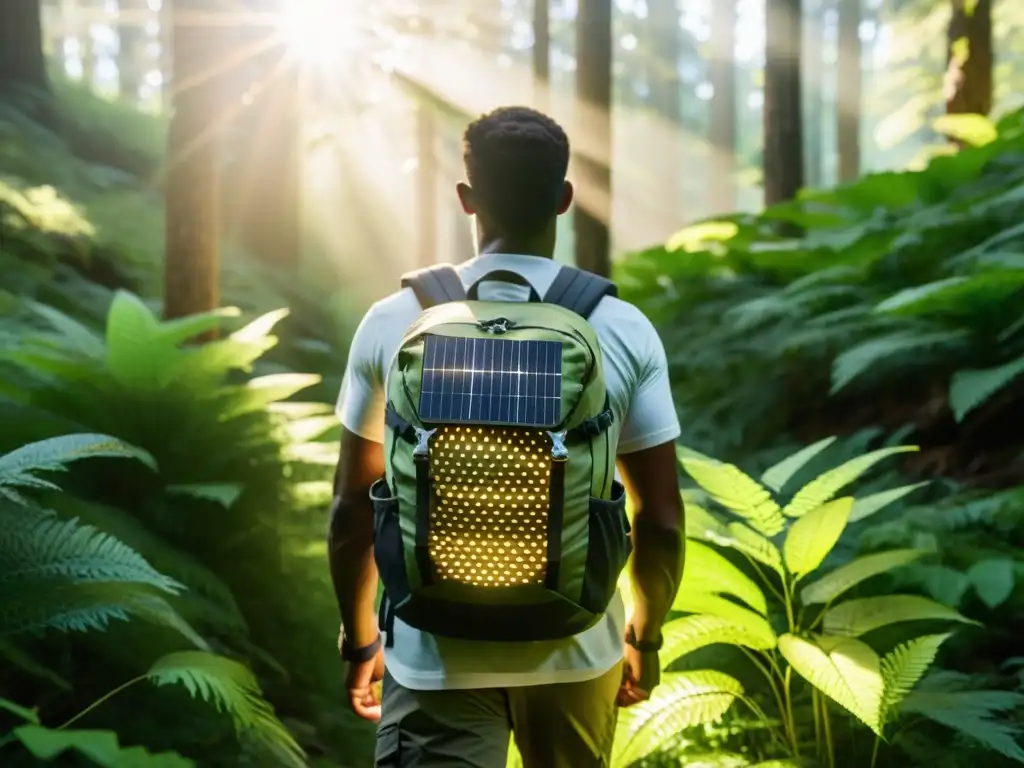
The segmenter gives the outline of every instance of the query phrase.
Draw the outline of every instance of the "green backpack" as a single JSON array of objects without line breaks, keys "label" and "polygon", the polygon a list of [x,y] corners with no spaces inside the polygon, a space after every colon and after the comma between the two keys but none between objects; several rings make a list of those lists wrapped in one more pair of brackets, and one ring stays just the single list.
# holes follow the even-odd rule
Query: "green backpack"
[{"label": "green backpack", "polygon": [[617,293],[614,284],[593,274],[564,266],[542,301],[531,286],[529,302],[477,301],[478,286],[489,279],[526,285],[521,276],[507,271],[489,272],[466,292],[455,270],[444,264],[406,275],[402,285],[413,288],[424,311],[406,332],[386,376],[386,475],[370,489],[374,512],[374,555],[385,593],[381,606],[381,626],[391,643],[394,615],[415,628],[436,635],[482,641],[537,641],[570,637],[593,626],[607,609],[631,550],[624,489],[613,477],[619,430],[609,406],[598,339],[587,319],[602,297]]}]

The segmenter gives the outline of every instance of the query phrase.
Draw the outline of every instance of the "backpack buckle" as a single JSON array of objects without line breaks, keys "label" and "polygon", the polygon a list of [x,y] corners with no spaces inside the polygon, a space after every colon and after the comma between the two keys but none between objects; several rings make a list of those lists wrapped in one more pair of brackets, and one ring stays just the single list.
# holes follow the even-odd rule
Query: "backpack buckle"
[{"label": "backpack buckle", "polygon": [[546,432],[552,441],[551,458],[556,461],[563,461],[567,460],[569,455],[565,443],[567,432],[564,430],[560,432]]},{"label": "backpack buckle", "polygon": [[413,458],[426,458],[429,454],[429,439],[436,433],[437,429],[428,430],[417,427],[412,427],[415,431],[416,444],[413,451]]},{"label": "backpack buckle", "polygon": [[516,323],[506,318],[496,318],[496,319],[481,321],[477,324],[481,329],[489,333],[501,335],[505,333],[516,325]]}]

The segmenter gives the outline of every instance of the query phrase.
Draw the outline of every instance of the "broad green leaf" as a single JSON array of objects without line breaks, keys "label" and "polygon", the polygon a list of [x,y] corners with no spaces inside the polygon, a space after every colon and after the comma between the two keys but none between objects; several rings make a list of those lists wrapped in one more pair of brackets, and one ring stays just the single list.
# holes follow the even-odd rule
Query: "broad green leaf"
[{"label": "broad green leaf", "polygon": [[726,525],[713,514],[700,505],[692,503],[685,503],[685,515],[686,537],[705,541],[710,540],[708,536],[724,536],[726,532]]},{"label": "broad green leaf", "polygon": [[103,338],[92,329],[82,323],[50,306],[32,301],[27,302],[30,309],[44,319],[69,342],[77,353],[81,353],[90,358],[101,358],[107,353]]},{"label": "broad green leaf", "polygon": [[762,483],[777,492],[781,491],[790,479],[815,457],[834,443],[837,437],[833,436],[821,440],[800,450],[779,462],[764,472],[761,478]]},{"label": "broad green leaf", "polygon": [[883,695],[879,710],[879,721],[882,728],[891,721],[899,706],[926,672],[933,662],[941,646],[951,634],[943,634],[918,637],[900,645],[882,659],[881,666],[883,681]]},{"label": "broad green leaf", "polygon": [[158,373],[166,358],[169,348],[155,342],[158,332],[158,322],[148,307],[135,295],[120,289],[115,295],[107,315],[106,341],[108,369],[115,380],[123,385],[148,389],[156,385]]},{"label": "broad green leaf", "polygon": [[919,450],[916,446],[896,446],[877,450],[849,460],[838,466],[823,473],[800,489],[782,511],[787,517],[799,517],[831,500],[835,494],[854,481],[880,461],[891,456]]},{"label": "broad green leaf", "polygon": [[764,637],[766,642],[772,632],[764,617],[726,598],[714,594],[687,591],[677,593],[671,610],[693,614],[701,614],[725,619],[735,625],[743,627],[752,634],[758,634]]},{"label": "broad green leaf", "polygon": [[236,502],[243,490],[243,485],[235,483],[196,483],[192,484],[179,484],[167,486],[165,490],[171,495],[183,495],[214,502],[228,510]]},{"label": "broad green leaf", "polygon": [[275,326],[282,320],[290,314],[290,309],[282,308],[267,313],[257,318],[239,330],[230,335],[233,340],[244,342],[252,342],[261,340],[268,336]]},{"label": "broad green leaf", "polygon": [[772,498],[769,492],[734,465],[721,463],[711,463],[690,459],[683,459],[682,464],[693,479],[719,503],[743,517],[759,532],[767,536],[774,536],[782,530],[785,524],[778,505]]},{"label": "broad green leaf", "polygon": [[915,564],[908,572],[908,576],[919,582],[930,596],[941,603],[954,608],[959,606],[971,585],[970,578],[962,572],[947,566]]},{"label": "broad green leaf", "polygon": [[928,485],[930,481],[925,481],[883,491],[855,500],[849,519],[850,523],[858,522],[874,514],[919,488]]},{"label": "broad green leaf", "polygon": [[843,565],[814,582],[805,586],[801,592],[801,599],[806,604],[817,604],[829,602],[855,586],[868,579],[912,562],[929,553],[924,551],[911,549],[898,549],[863,556]]},{"label": "broad green leaf", "polygon": [[156,338],[163,344],[170,346],[177,346],[207,332],[219,328],[221,319],[241,316],[241,310],[236,307],[223,307],[212,310],[161,322],[156,332]]},{"label": "broad green leaf", "polygon": [[685,729],[716,722],[723,716],[743,690],[741,684],[732,677],[713,670],[687,672],[670,672],[663,675],[661,684],[656,688],[650,700],[620,711],[613,751],[613,765],[622,766],[631,765],[663,747]]},{"label": "broad green leaf", "polygon": [[[995,124],[986,116],[978,114],[944,114],[932,120],[932,129],[937,133],[973,147],[979,147],[993,142],[999,137]],[[967,0],[966,5],[976,4],[977,0]]]},{"label": "broad green leaf", "polygon": [[771,568],[782,577],[784,573],[782,556],[777,548],[770,540],[756,532],[743,523],[733,522],[724,527],[724,531],[720,532],[710,531],[706,534],[706,540],[717,545],[734,549]]},{"label": "broad green leaf", "polygon": [[953,609],[924,597],[913,595],[886,595],[884,596],[853,599],[832,607],[825,613],[823,627],[824,633],[836,636],[858,637],[881,627],[909,621],[942,620],[973,624],[977,623],[965,617]]},{"label": "broad green leaf", "polygon": [[950,406],[957,421],[960,422],[972,411],[983,404],[999,391],[1006,387],[1024,373],[1024,355],[1015,360],[997,367],[980,370],[964,370],[956,372],[952,377],[949,393]]},{"label": "broad green leaf", "polygon": [[968,569],[967,574],[979,597],[989,609],[995,609],[1004,603],[1011,595],[1015,586],[1015,564],[1013,560],[1006,558],[992,558],[975,563]]},{"label": "broad green leaf", "polygon": [[786,566],[793,575],[800,577],[811,572],[820,566],[835,545],[846,526],[854,501],[852,497],[844,497],[826,503],[812,510],[795,521],[790,528],[785,539],[783,551]]},{"label": "broad green leaf", "polygon": [[221,411],[219,417],[222,422],[256,411],[264,410],[273,403],[287,399],[302,390],[317,385],[321,380],[321,376],[313,374],[284,373],[282,374],[272,374],[252,379],[247,384],[243,394]]},{"label": "broad green leaf", "polygon": [[90,730],[53,730],[37,725],[25,725],[15,729],[13,734],[33,757],[48,763],[70,751],[74,751],[88,758],[93,764],[107,768],[191,768],[195,765],[193,761],[171,752],[152,754],[140,747],[123,748],[119,745],[117,734],[112,731]]},{"label": "broad green leaf", "polygon": [[870,647],[856,639],[816,636],[812,642],[790,634],[779,637],[779,650],[793,670],[823,693],[859,719],[877,734],[881,735],[878,714],[883,689],[879,658]]},{"label": "broad green leaf", "polygon": [[[662,666],[666,668],[687,654],[712,644],[726,644],[742,646],[756,650],[769,650],[775,647],[777,640],[775,634],[766,620],[762,618],[748,626],[741,625],[721,616],[701,615],[694,615],[668,621],[663,627],[663,646],[659,654],[659,659]],[[757,616],[751,612],[751,618]]]},{"label": "broad green leaf", "polygon": [[693,540],[687,540],[685,562],[683,576],[679,589],[698,592],[733,595],[761,614],[766,616],[767,604],[762,590],[755,582],[721,554],[704,544]]}]

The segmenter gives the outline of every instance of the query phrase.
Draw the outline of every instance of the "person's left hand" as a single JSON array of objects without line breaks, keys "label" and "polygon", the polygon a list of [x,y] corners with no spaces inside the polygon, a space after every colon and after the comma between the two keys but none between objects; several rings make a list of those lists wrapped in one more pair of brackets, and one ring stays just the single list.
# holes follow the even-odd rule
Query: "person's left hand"
[{"label": "person's left hand", "polygon": [[384,657],[383,648],[378,648],[374,658],[364,662],[351,662],[347,664],[345,685],[353,711],[360,717],[374,723],[380,722],[381,713],[381,702],[380,685],[384,675]]},{"label": "person's left hand", "polygon": [[660,664],[657,652],[642,652],[625,643],[622,682],[616,698],[616,703],[623,708],[648,700],[653,690],[660,683]]}]

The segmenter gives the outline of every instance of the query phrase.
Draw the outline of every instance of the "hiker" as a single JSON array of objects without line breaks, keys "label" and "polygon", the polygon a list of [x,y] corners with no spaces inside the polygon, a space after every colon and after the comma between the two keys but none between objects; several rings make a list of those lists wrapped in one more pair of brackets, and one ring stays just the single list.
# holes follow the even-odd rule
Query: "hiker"
[{"label": "hiker", "polygon": [[[680,432],[669,384],[665,352],[653,325],[636,307],[619,299],[611,281],[554,262],[556,218],[572,204],[573,188],[566,179],[570,143],[559,124],[532,109],[507,106],[476,119],[463,134],[466,181],[455,188],[465,213],[475,217],[479,256],[457,266],[441,265],[405,275],[402,289],[371,306],[354,335],[337,406],[342,433],[328,541],[331,572],[342,618],[340,647],[350,705],[358,716],[377,723],[376,766],[503,768],[511,732],[527,768],[608,766],[618,709],[646,700],[658,682],[661,628],[679,585],[683,560],[683,520],[674,443]],[[616,583],[631,551],[632,610],[628,618]],[[631,526],[624,509],[627,494],[634,512]],[[379,610],[375,610],[379,582],[384,588]]]}]

